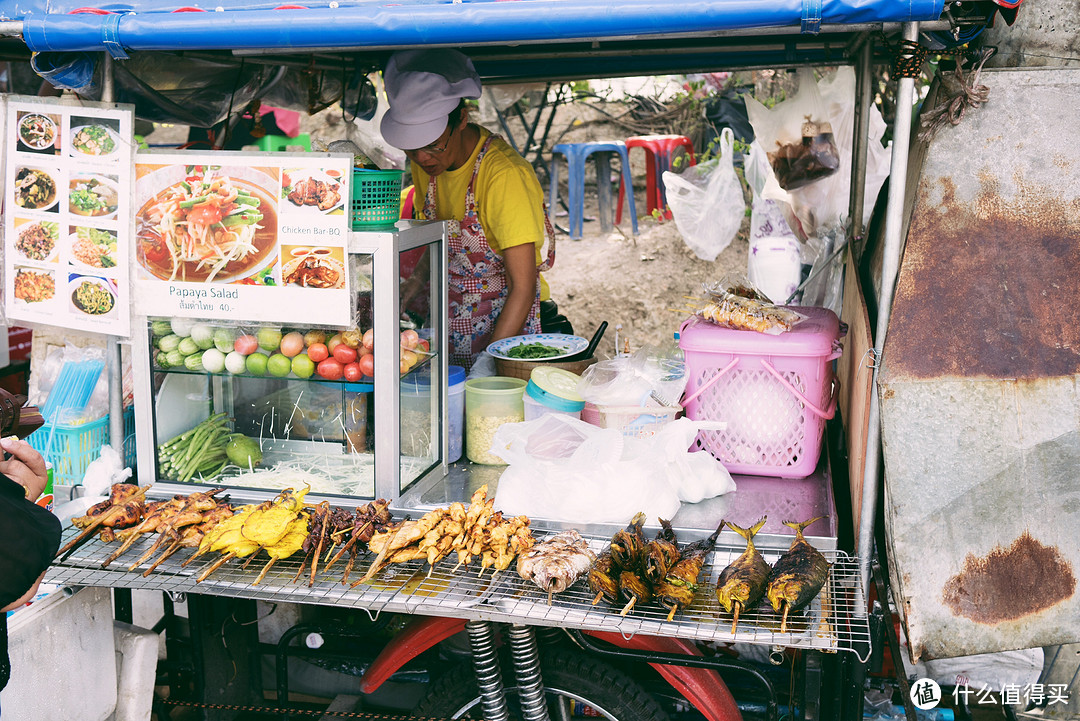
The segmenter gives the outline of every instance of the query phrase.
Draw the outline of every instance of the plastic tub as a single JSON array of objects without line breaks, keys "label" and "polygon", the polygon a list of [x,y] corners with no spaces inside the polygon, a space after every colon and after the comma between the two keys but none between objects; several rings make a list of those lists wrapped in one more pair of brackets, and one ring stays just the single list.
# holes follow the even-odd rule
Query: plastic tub
[{"label": "plastic tub", "polygon": [[577,391],[577,386],[581,376],[566,370],[546,367],[537,367],[532,370],[523,398],[525,421],[536,419],[546,414],[560,414],[580,418],[585,403]]},{"label": "plastic tub", "polygon": [[465,380],[465,452],[469,460],[475,463],[489,465],[504,465],[503,459],[490,452],[492,438],[496,430],[505,423],[524,421],[524,409],[523,396],[527,381],[522,379],[496,376]]},{"label": "plastic tub", "polygon": [[449,444],[447,462],[452,463],[460,459],[463,452],[463,437],[465,400],[464,396],[466,375],[463,367],[450,365],[448,375],[449,391],[448,406]]},{"label": "plastic tub", "polygon": [[[430,376],[426,373],[402,380],[401,386],[401,452],[405,455],[427,458],[431,456],[432,406]],[[448,423],[449,445],[447,452],[446,463],[453,463],[461,458],[463,445],[465,370],[461,367],[452,365],[448,367],[448,405],[446,412]]]}]

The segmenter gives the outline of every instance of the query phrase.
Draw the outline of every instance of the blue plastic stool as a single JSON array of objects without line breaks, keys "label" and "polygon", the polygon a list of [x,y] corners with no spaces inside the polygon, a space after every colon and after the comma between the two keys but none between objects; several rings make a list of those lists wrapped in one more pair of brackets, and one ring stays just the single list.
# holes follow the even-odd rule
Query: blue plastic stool
[{"label": "blue plastic stool", "polygon": [[287,151],[290,147],[301,146],[305,151],[310,151],[310,135],[305,133],[292,138],[275,135],[266,135],[258,139],[255,143],[261,151],[271,152],[278,151]]},{"label": "blue plastic stool", "polygon": [[[597,180],[599,200],[599,207],[602,224],[606,226],[611,215],[610,152],[620,156],[622,180],[627,186],[632,187],[632,180],[626,143],[619,141],[592,141],[577,143],[564,143],[553,146],[550,173],[549,211],[553,225],[558,194],[558,166],[554,154],[561,154],[566,158],[568,169],[568,200],[570,235],[572,239],[580,239],[583,231],[584,199],[584,172],[585,162],[589,155],[596,153]],[[637,217],[632,193],[626,195],[634,234],[638,234]],[[621,199],[619,209],[621,216]]]}]

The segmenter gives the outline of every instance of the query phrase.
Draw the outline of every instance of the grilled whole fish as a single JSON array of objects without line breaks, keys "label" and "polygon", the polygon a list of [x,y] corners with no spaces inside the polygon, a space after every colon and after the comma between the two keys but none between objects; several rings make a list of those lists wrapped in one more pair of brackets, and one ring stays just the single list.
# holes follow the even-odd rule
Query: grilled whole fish
[{"label": "grilled whole fish", "polygon": [[693,542],[683,549],[681,558],[668,572],[665,578],[654,589],[655,600],[670,611],[668,618],[670,620],[678,610],[687,608],[692,602],[697,588],[697,580],[707,556],[713,549],[724,524],[723,520],[708,538]]},{"label": "grilled whole fish", "polygon": [[665,578],[669,569],[677,563],[681,556],[677,543],[676,536],[669,521],[660,518],[659,521],[662,527],[654,539],[648,542],[645,548],[645,554],[643,568],[643,574],[646,581],[654,585]]},{"label": "grilled whole fish", "polygon": [[636,572],[631,570],[623,570],[619,576],[619,594],[627,603],[619,614],[624,616],[636,605],[642,605],[651,601],[653,595],[648,583]]},{"label": "grilled whole fish", "polygon": [[596,594],[592,604],[596,605],[602,599],[614,603],[619,597],[619,570],[610,551],[606,550],[598,557],[588,575],[588,582],[590,590]]},{"label": "grilled whole fish", "polygon": [[549,605],[552,594],[562,592],[590,569],[596,559],[595,553],[589,549],[587,543],[576,530],[571,529],[557,534],[537,544],[518,556],[518,572],[522,578],[532,581],[549,594]]},{"label": "grilled whole fish", "polygon": [[808,605],[822,588],[827,577],[829,564],[819,551],[803,538],[803,529],[824,517],[817,517],[801,523],[784,520],[784,524],[796,530],[796,537],[788,551],[783,554],[773,566],[772,575],[767,587],[766,595],[774,611],[779,613],[783,605],[783,612],[780,633],[786,632],[786,621],[790,611],[796,611]]},{"label": "grilled whole fish", "polygon": [[735,611],[731,631],[733,635],[736,631],[739,614],[743,609],[753,606],[764,594],[771,570],[769,565],[754,545],[753,538],[766,522],[767,515],[750,528],[744,529],[730,522],[726,525],[745,539],[747,544],[743,553],[722,571],[717,582],[716,595],[719,602],[727,612]]},{"label": "grilled whole fish", "polygon": [[646,541],[642,533],[642,529],[646,520],[646,515],[642,512],[638,512],[626,528],[615,533],[612,538],[610,546],[611,553],[619,567],[623,569],[636,569],[640,567],[643,560]]}]

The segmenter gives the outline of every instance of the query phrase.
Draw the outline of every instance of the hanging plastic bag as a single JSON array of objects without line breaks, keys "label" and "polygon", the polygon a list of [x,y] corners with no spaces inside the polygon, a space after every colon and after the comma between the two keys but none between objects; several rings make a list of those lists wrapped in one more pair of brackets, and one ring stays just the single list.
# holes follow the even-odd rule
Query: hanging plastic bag
[{"label": "hanging plastic bag", "polygon": [[721,154],[719,158],[689,167],[681,175],[666,170],[663,174],[663,183],[675,223],[684,240],[698,258],[711,262],[729,245],[741,226],[745,215],[745,201],[741,182],[734,170],[733,153],[734,138],[730,128],[725,128],[721,134],[720,144]]}]

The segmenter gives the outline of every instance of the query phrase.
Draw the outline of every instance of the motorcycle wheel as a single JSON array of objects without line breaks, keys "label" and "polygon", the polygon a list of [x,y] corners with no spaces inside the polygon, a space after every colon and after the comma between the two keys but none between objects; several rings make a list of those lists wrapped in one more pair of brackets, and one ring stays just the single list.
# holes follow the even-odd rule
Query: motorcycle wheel
[{"label": "motorcycle wheel", "polygon": [[[610,721],[669,721],[669,717],[657,702],[643,688],[624,673],[600,660],[580,654],[557,649],[544,649],[541,659],[541,668],[550,716],[553,721],[565,721],[571,717],[583,715],[581,709],[571,708],[577,704],[586,705]],[[476,679],[471,665],[460,665],[434,682],[426,695],[413,712],[413,716],[448,719],[481,718],[483,714]],[[517,690],[509,660],[504,658],[502,662],[505,689],[511,719],[520,719],[521,715],[517,700]]]}]

